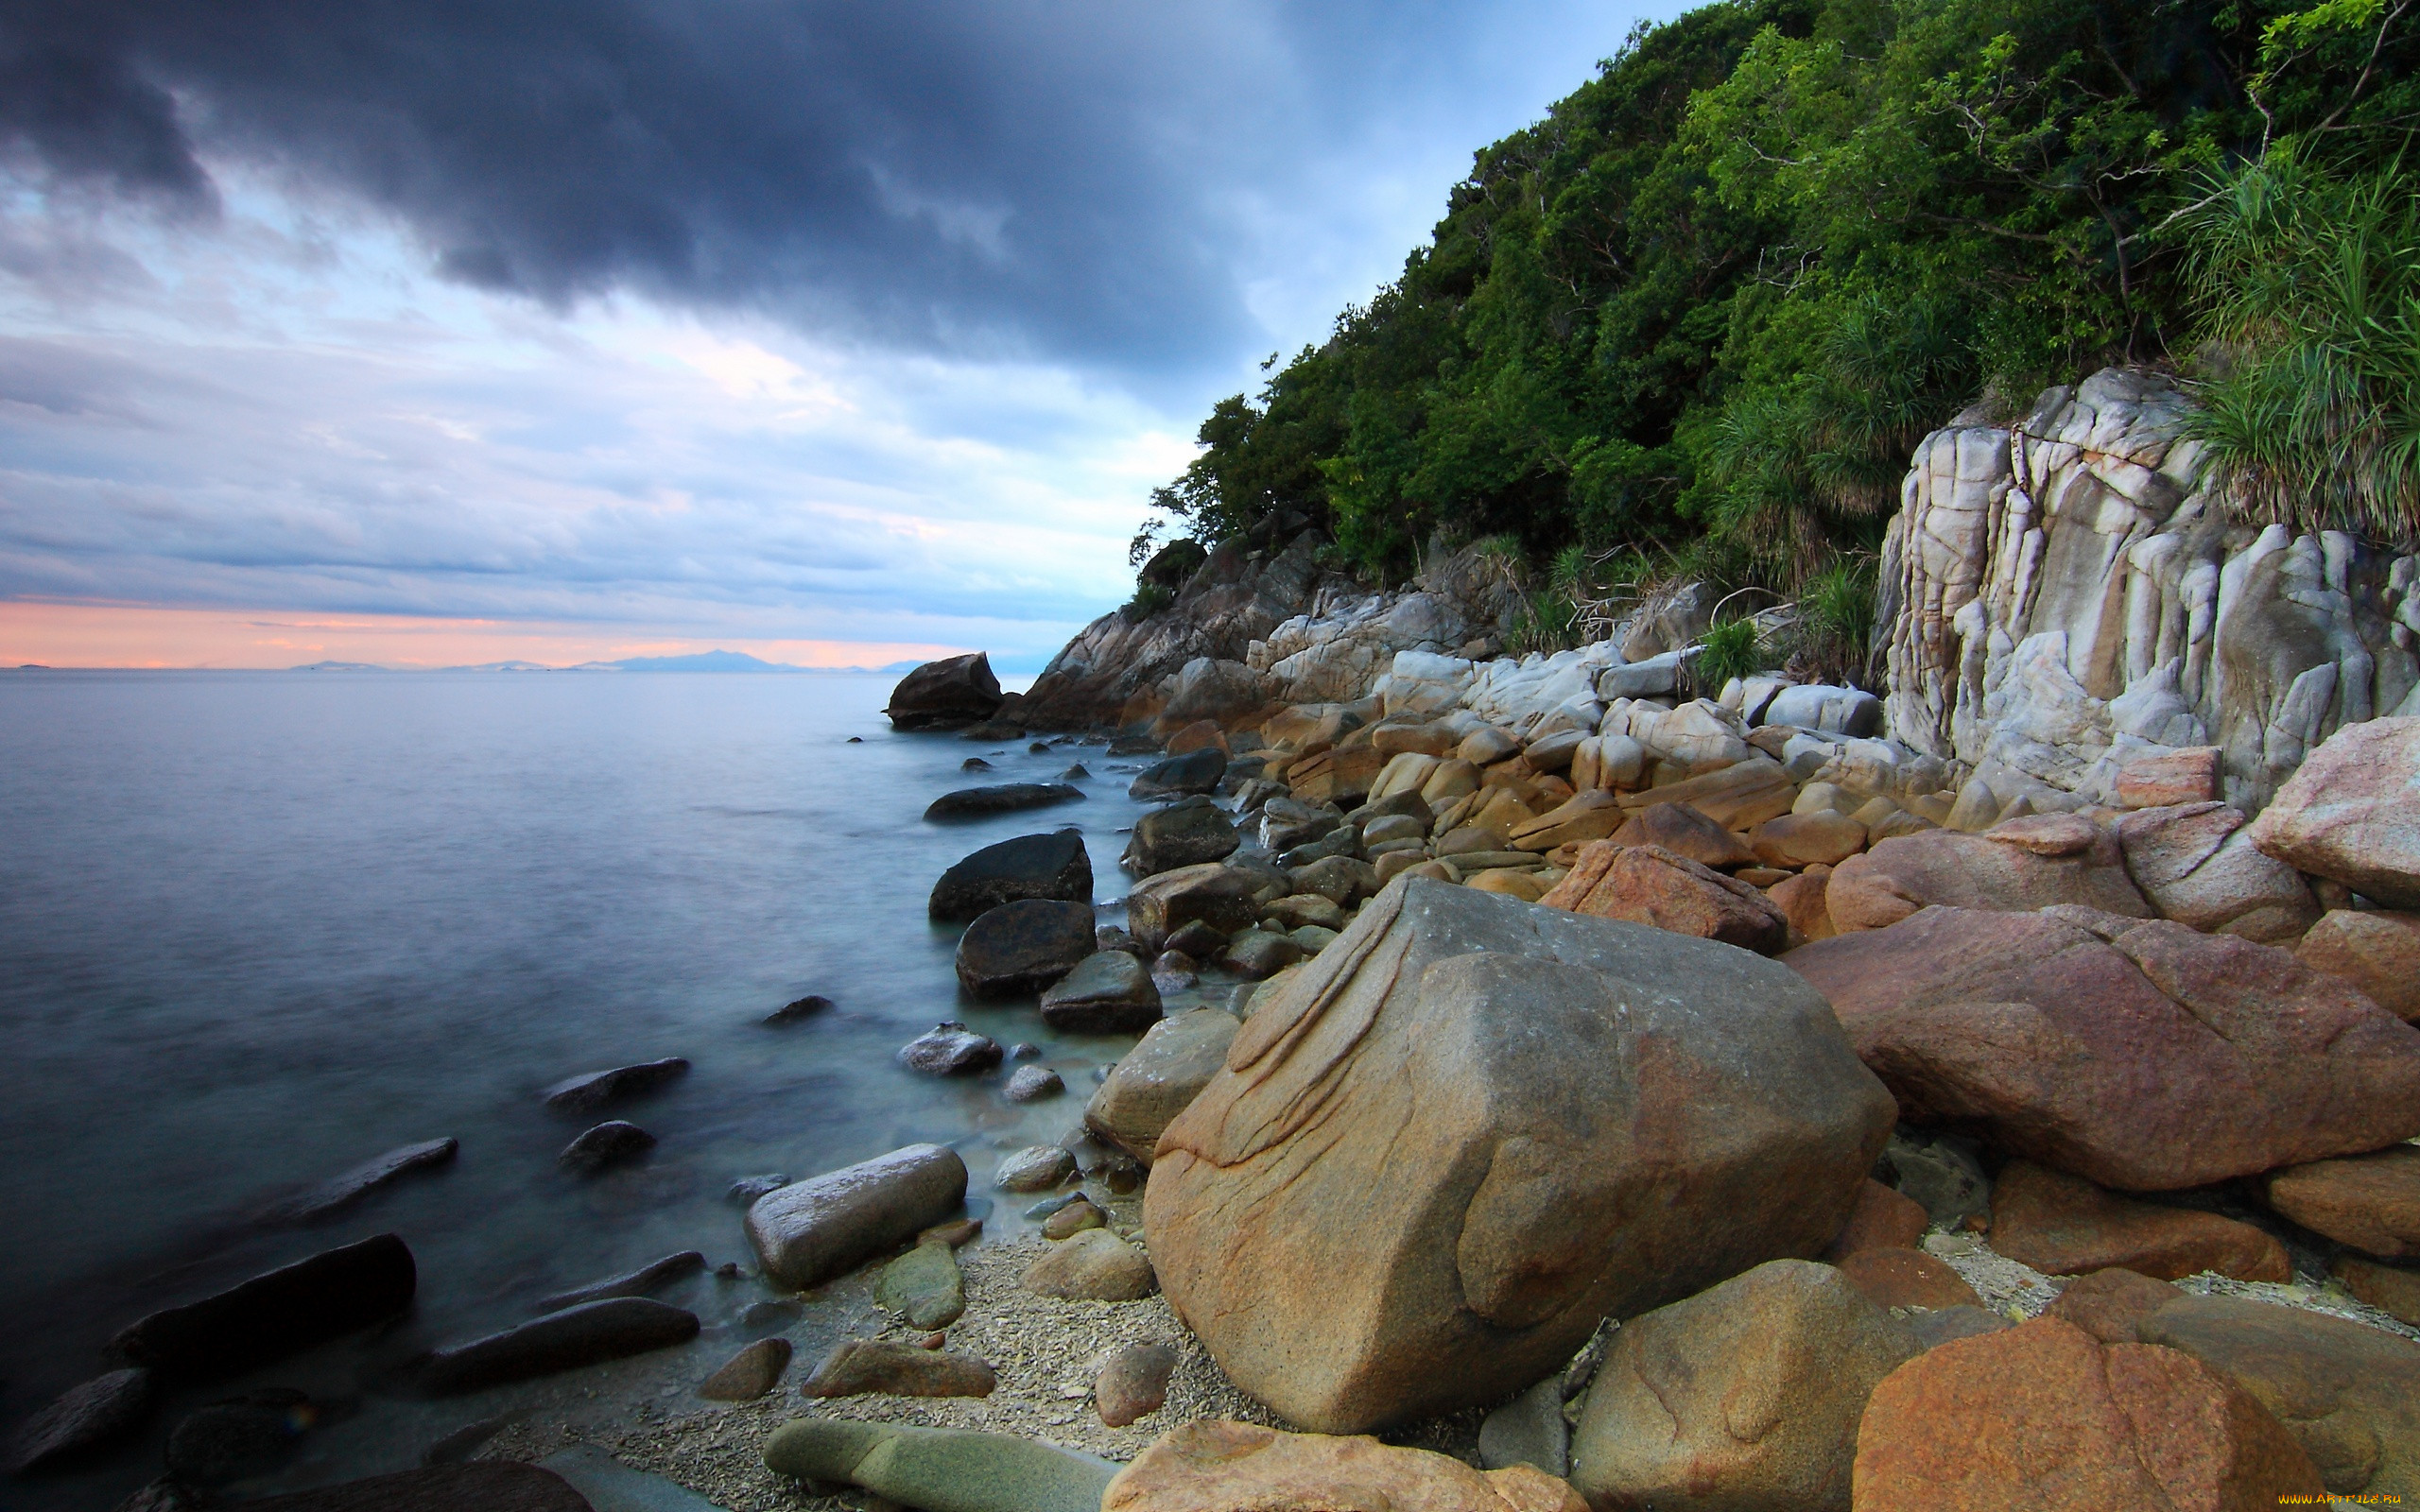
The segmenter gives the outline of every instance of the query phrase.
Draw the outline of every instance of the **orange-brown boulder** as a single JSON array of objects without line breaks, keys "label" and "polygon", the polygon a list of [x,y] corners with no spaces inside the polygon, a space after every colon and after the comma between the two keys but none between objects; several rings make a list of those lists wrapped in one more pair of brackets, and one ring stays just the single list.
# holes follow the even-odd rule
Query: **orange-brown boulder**
[{"label": "orange-brown boulder", "polygon": [[2070,1282],[2044,1312],[2084,1330],[2104,1343],[2138,1343],[2137,1328],[2142,1320],[2183,1295],[2175,1286],[2123,1266],[2113,1266],[2083,1274]]},{"label": "orange-brown boulder", "polygon": [[1588,1512],[1587,1504],[1565,1482],[1524,1464],[1484,1472],[1443,1453],[1384,1445],[1373,1437],[1295,1434],[1227,1419],[1198,1419],[1164,1434],[1112,1480],[1100,1497],[1100,1512]]},{"label": "orange-brown boulder", "polygon": [[1891,1099],[1856,1058],[1821,997],[1773,962],[1708,942],[1407,876],[1392,883],[1272,1000],[1263,1000],[1228,1049],[1222,1069],[1161,1135],[1144,1202],[1152,1261],[1167,1298],[1236,1384],[1297,1425],[1350,1433],[1501,1400],[1564,1366],[1606,1316],[1628,1316],[1695,1293],[1770,1259],[1815,1254],[1840,1229],[1890,1131]]},{"label": "orange-brown boulder", "polygon": [[2265,1407],[2228,1375],[2177,1350],[2139,1344],[2105,1345],[2064,1320],[2041,1316],[2014,1329],[1948,1342],[1899,1367],[1875,1389],[1859,1428],[1854,1502],[1857,1512],[2268,1512],[2287,1498],[2318,1497],[2325,1488],[2308,1456]]},{"label": "orange-brown boulder", "polygon": [[2024,915],[1937,906],[1886,929],[1851,933],[1792,950],[1786,960],[1825,994],[1864,1060],[1893,1089],[1907,1122],[1965,1128],[2010,1151],[2124,1191],[2172,1190],[2381,1147],[2420,1132],[2420,1035],[2337,980],[2308,970],[2285,951],[2164,921],[2136,921],[2073,908]]},{"label": "orange-brown boulder", "polygon": [[1936,1310],[1962,1305],[1979,1307],[1982,1300],[1968,1282],[1942,1260],[1912,1247],[1878,1247],[1860,1250],[1842,1258],[1838,1265],[1844,1278],[1879,1307]]},{"label": "orange-brown boulder", "polygon": [[2213,1213],[2140,1202],[2102,1190],[2079,1177],[2020,1160],[2005,1167],[1993,1190],[1991,1242],[1996,1251],[2048,1275],[2075,1275],[2115,1266],[2133,1270],[2158,1280],[2172,1280],[2208,1270],[2238,1280],[2284,1282],[2294,1279],[2290,1260],[2277,1240],[2258,1228]]},{"label": "orange-brown boulder", "polygon": [[2257,848],[2305,873],[2330,879],[2392,908],[2420,909],[2420,827],[2412,818],[2420,809],[2420,717],[2387,717],[2344,725],[2307,757],[2247,831]]},{"label": "orange-brown boulder", "polygon": [[1757,853],[1739,836],[1720,827],[1694,807],[1682,803],[1662,802],[1636,811],[1609,836],[1618,846],[1655,845],[1708,868],[1726,868],[1754,864]]},{"label": "orange-brown boulder", "polygon": [[1836,1263],[1843,1257],[1868,1248],[1910,1248],[1918,1245],[1929,1226],[1929,1215],[1923,1205],[1870,1177],[1859,1189],[1857,1204],[1845,1225],[1826,1247],[1823,1259]]},{"label": "orange-brown boulder", "polygon": [[1750,831],[1746,841],[1758,858],[1772,866],[1794,868],[1814,865],[1836,865],[1864,850],[1868,838],[1865,827],[1856,819],[1834,811],[1823,810],[1804,814],[1792,813],[1766,820]]},{"label": "orange-brown boulder", "polygon": [[2125,917],[2150,918],[2154,912],[2127,875],[2117,833],[2080,816],[2057,813],[2005,821],[1979,835],[1938,830],[1877,840],[1870,850],[1839,863],[1826,892],[1833,927],[1842,934],[1888,927],[1930,905],[2023,913],[2060,903],[2081,904]]},{"label": "orange-brown boulder", "polygon": [[2302,1227],[2381,1259],[2405,1260],[2420,1256],[2420,1146],[2398,1144],[2373,1153],[2317,1161],[2271,1173],[2261,1183],[2268,1205]]},{"label": "orange-brown boulder", "polygon": [[1653,845],[1625,847],[1605,840],[1583,848],[1571,871],[1538,901],[1544,905],[1605,919],[1618,919],[1773,954],[1788,946],[1788,920],[1759,889]]},{"label": "orange-brown boulder", "polygon": [[2314,969],[2343,979],[2383,1008],[2407,1022],[2420,1022],[2420,914],[2377,910],[2330,910],[2304,935],[2295,949],[2298,959]]},{"label": "orange-brown boulder", "polygon": [[1793,933],[1793,938],[1812,941],[1834,936],[1825,894],[1833,868],[1817,865],[1775,885],[1767,891],[1768,900],[1784,914]]},{"label": "orange-brown boulder", "polygon": [[2420,1270],[2378,1263],[2349,1252],[2338,1256],[2331,1263],[2331,1274],[2355,1297],[2411,1326],[2420,1327]]},{"label": "orange-brown boulder", "polygon": [[1165,747],[1166,754],[1172,757],[1185,754],[1198,749],[1214,747],[1223,752],[1230,752],[1230,747],[1226,733],[1216,720],[1202,719],[1183,727],[1167,738]]}]

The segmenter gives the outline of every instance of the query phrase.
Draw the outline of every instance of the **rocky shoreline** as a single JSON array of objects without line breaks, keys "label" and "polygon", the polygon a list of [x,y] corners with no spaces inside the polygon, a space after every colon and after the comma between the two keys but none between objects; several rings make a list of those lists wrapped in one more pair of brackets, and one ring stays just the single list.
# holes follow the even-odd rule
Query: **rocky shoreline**
[{"label": "rocky shoreline", "polygon": [[[1163,623],[1122,623],[1085,635],[1023,697],[1003,694],[980,655],[928,664],[894,692],[898,728],[1001,743],[1079,722],[1094,745],[1055,783],[1002,782],[940,796],[925,816],[1034,812],[1035,832],[974,850],[933,881],[929,916],[959,930],[955,973],[968,1001],[1029,1005],[1056,1031],[1141,1036],[1095,1085],[1070,1085],[1045,1057],[947,1021],[899,1048],[899,1063],[1067,1111],[1068,1129],[970,1169],[964,1151],[921,1143],[739,1194],[752,1263],[717,1273],[769,1297],[692,1381],[645,1363],[700,1331],[696,1314],[648,1296],[707,1265],[700,1251],[551,1298],[555,1312],[396,1367],[430,1393],[511,1381],[594,1382],[596,1404],[542,1412],[450,1444],[443,1457],[538,1466],[571,1508],[916,1506],[935,1512],[1418,1506],[1523,1511],[2267,1505],[2284,1498],[2420,1496],[2420,717],[2391,713],[2410,698],[2407,567],[2331,543],[2229,543],[2162,468],[2169,465],[2161,396],[2102,376],[1990,439],[1958,427],[1927,444],[1894,540],[1910,550],[1979,478],[1993,557],[2029,585],[1995,599],[1992,575],[1903,555],[1911,584],[1891,613],[1992,631],[1969,670],[1991,691],[1803,685],[1779,672],[1698,687],[1696,598],[1665,594],[1609,636],[1551,656],[1500,657],[1491,641],[1489,585],[1467,559],[1443,560],[1414,593],[1366,596],[1321,584],[1308,537],[1216,550]],[[387,1236],[130,1327],[105,1376],[20,1432],[19,1463],[92,1452],[141,1416],[152,1380],[274,1359],[378,1324],[410,1304],[412,1261]],[[2248,645],[2309,594],[2246,588],[2196,619],[2187,546],[2143,547],[2132,627],[2174,657],[2138,657],[2122,635],[2069,696],[2040,626],[2088,589],[2078,532],[2189,538],[2211,563],[2241,547],[2273,576],[2312,553],[2343,601],[2325,676],[2210,672],[2210,647]],[[1097,908],[1095,856],[1048,815],[1092,766],[1149,804],[1115,864],[1132,879],[1122,902]],[[585,1121],[682,1074],[667,1059],[571,1079],[547,1090]],[[306,1200],[339,1204],[452,1157],[438,1143],[374,1161]],[[643,1127],[605,1117],[562,1153],[597,1167],[651,1143]],[[226,1404],[222,1439],[295,1403]],[[205,1504],[184,1481],[162,1482],[130,1507]],[[2073,760],[2044,757],[2052,705],[2066,709]],[[1894,667],[1966,665],[1891,639]],[[1016,1207],[1038,1232],[983,1234],[985,1215]],[[342,1487],[259,1504],[337,1512]],[[2081,477],[2148,517],[2083,507]],[[446,1481],[454,1505],[527,1505]]]}]

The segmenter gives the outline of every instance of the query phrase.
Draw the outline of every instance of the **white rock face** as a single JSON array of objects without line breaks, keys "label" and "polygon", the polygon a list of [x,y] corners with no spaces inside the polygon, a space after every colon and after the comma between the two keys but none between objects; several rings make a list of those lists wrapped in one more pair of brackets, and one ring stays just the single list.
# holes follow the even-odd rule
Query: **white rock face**
[{"label": "white rock face", "polygon": [[2218,745],[2227,802],[2256,812],[2309,750],[2334,730],[2407,706],[2420,681],[2412,643],[2420,625],[2414,558],[2385,558],[2335,532],[2306,538],[2231,524],[2199,478],[2198,446],[2181,438],[2187,401],[2167,380],[2108,369],[2073,387],[2051,388],[2014,427],[1949,426],[1920,443],[1882,558],[1889,733],[1915,750],[1969,765],[2006,799],[2040,784],[2102,801],[2114,797],[2115,771],[2127,757],[2180,747]]}]

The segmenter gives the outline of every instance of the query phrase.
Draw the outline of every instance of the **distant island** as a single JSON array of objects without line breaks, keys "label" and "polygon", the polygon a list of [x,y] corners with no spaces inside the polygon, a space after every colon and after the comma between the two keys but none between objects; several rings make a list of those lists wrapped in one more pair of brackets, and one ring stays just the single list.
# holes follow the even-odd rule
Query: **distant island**
[{"label": "distant island", "polygon": [[[700,653],[665,657],[637,657],[607,662],[591,662],[560,667],[521,660],[428,669],[448,672],[701,672],[727,673],[861,673],[900,674],[913,669],[915,662],[898,662],[879,666],[813,667],[769,662],[749,654],[719,649]],[[387,672],[404,670],[374,663],[328,660],[289,668],[299,672]]]}]

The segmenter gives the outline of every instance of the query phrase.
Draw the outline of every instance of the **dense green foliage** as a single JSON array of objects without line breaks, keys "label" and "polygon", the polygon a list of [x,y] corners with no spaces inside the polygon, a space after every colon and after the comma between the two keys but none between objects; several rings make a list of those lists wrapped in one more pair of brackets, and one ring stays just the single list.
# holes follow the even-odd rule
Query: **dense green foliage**
[{"label": "dense green foliage", "polygon": [[[1854,662],[1858,605],[1871,606],[1871,558],[1914,440],[1971,404],[2014,413],[2043,387],[2115,360],[2169,367],[2211,384],[2214,455],[2245,464],[2247,507],[2410,534],[2420,458],[2413,192],[2399,155],[2420,113],[2420,42],[2402,0],[1720,0],[1633,38],[1543,121],[1485,149],[1398,279],[1274,372],[1259,394],[1222,401],[1201,428],[1201,456],[1153,501],[1210,541],[1296,511],[1328,526],[1345,561],[1374,580],[1399,579],[1430,540],[1503,536],[1557,581],[1538,596],[1537,640],[1548,641],[1644,579],[1679,571],[1778,587],[1804,600],[1799,625]],[[2377,469],[2325,502],[2288,496],[2317,455]]]}]

